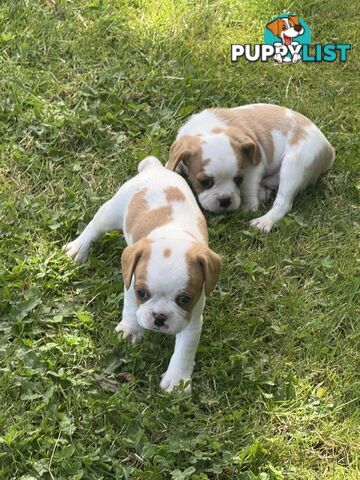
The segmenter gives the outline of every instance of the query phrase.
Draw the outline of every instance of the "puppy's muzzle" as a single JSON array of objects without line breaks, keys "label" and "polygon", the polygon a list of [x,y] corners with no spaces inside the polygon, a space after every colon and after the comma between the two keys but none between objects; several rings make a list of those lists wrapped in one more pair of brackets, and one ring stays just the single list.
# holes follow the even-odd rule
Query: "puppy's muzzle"
[{"label": "puppy's muzzle", "polygon": [[293,27],[296,32],[301,32],[303,28],[301,25],[296,25]]},{"label": "puppy's muzzle", "polygon": [[164,326],[168,318],[168,316],[163,313],[158,313],[154,312],[153,315],[154,319],[154,323],[156,327],[160,328]]},{"label": "puppy's muzzle", "polygon": [[222,208],[228,208],[231,204],[232,202],[231,197],[227,196],[228,197],[223,197],[219,198],[219,206]]}]

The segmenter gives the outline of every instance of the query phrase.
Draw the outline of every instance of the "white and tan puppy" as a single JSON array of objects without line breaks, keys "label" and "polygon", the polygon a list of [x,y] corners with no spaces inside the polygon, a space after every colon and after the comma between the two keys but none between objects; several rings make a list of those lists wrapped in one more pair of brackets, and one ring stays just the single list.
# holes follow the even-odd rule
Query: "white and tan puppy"
[{"label": "white and tan puppy", "polygon": [[284,107],[267,104],[253,104],[231,109],[221,108],[207,109],[193,116],[189,120],[179,131],[176,140],[171,147],[170,158],[166,168],[177,171],[187,176],[203,208],[212,212],[220,213],[237,210],[241,203],[245,211],[257,211],[260,202],[269,198],[272,189],[278,190],[273,206],[267,214],[251,221],[251,226],[267,233],[292,207],[294,199],[298,192],[316,181],[318,177],[332,166],[336,152],[321,131],[307,118],[301,114]]},{"label": "white and tan puppy", "polygon": [[[156,157],[148,157],[140,163],[138,168],[139,174],[124,184],[112,198],[102,206],[80,236],[64,247],[65,253],[78,262],[84,262],[87,258],[90,245],[106,232],[113,230],[123,230],[128,245],[123,252],[121,262],[124,285],[124,304],[121,321],[115,330],[134,343],[142,337],[145,329],[176,335],[175,349],[168,368],[161,381],[161,387],[166,391],[171,391],[182,380],[186,382],[190,380],[202,327],[202,315],[205,303],[205,298],[214,288],[221,269],[221,258],[209,248],[206,222],[186,181],[179,175],[163,167]],[[190,390],[190,383],[186,388]]]}]

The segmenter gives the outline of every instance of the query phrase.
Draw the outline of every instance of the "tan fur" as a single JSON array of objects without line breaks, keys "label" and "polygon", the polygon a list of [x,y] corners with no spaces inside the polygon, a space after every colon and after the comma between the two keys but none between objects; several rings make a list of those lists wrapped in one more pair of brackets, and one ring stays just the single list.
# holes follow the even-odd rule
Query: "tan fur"
[{"label": "tan fur", "polygon": [[215,253],[204,243],[193,243],[191,247],[187,252],[186,259],[189,277],[185,291],[192,296],[191,304],[181,307],[188,312],[188,318],[190,319],[193,308],[198,303],[203,289],[203,285],[205,284],[205,292],[207,296],[214,288],[221,271],[221,258]]},{"label": "tan fur", "polygon": [[[192,299],[191,303],[182,307],[188,314],[188,319],[190,319],[194,306],[198,303],[203,289],[204,281],[204,276],[202,268],[200,264],[196,259],[194,255],[194,247],[192,247],[187,253],[186,257],[188,273],[188,282],[185,291],[191,295]],[[193,244],[194,246],[199,244]]]},{"label": "tan fur", "polygon": [[146,187],[135,194],[129,205],[125,225],[125,231],[132,236],[133,242],[137,242],[139,239],[147,237],[151,231],[170,222],[172,215],[172,206],[170,205],[163,206],[155,209],[150,209],[146,200],[146,193],[147,189]]},{"label": "tan fur", "polygon": [[184,135],[178,139],[171,145],[170,156],[167,168],[171,170],[181,172],[183,169],[182,165],[189,169],[187,173],[190,181],[193,187],[198,194],[205,190],[199,182],[198,174],[202,172],[205,166],[209,163],[209,159],[203,159],[201,147],[202,141],[201,136],[197,135]]},{"label": "tan fur", "polygon": [[[307,134],[306,127],[308,127],[311,123],[309,119],[303,115],[298,113],[297,114],[295,122],[295,123],[292,129],[291,128],[291,133],[290,137],[288,141],[290,145],[295,145],[301,141],[302,140],[306,138]],[[291,122],[293,117],[287,117],[289,122]]]},{"label": "tan fur", "polygon": [[166,199],[168,202],[177,201],[185,201],[185,196],[181,190],[177,187],[173,186],[169,186],[169,187],[165,189]]},{"label": "tan fur", "polygon": [[172,253],[172,250],[170,248],[166,248],[166,250],[165,248],[163,254],[165,258],[170,257]]},{"label": "tan fur", "polygon": [[125,287],[129,290],[132,278],[136,270],[136,281],[146,283],[147,265],[150,257],[152,240],[143,238],[134,244],[126,247],[122,254],[121,261],[122,274]]},{"label": "tan fur", "polygon": [[298,112],[292,112],[291,118],[286,114],[287,110],[285,108],[276,106],[257,106],[255,107],[236,109],[217,108],[210,110],[215,114],[230,127],[236,128],[241,131],[241,136],[246,136],[253,140],[256,145],[260,145],[264,151],[269,164],[271,164],[274,154],[274,146],[271,132],[275,129],[286,135],[290,132],[291,134],[290,138],[294,145],[305,136],[304,127],[311,124],[310,120]]},{"label": "tan fur", "polygon": [[[167,168],[173,171],[175,171],[180,162],[184,162],[186,165],[186,161],[191,157],[192,161],[196,154],[201,153],[201,145],[202,141],[200,136],[184,135],[173,143],[170,150],[170,157],[168,163]],[[200,162],[201,160],[201,154],[200,156]]]},{"label": "tan fur", "polygon": [[[215,286],[221,271],[221,258],[204,243],[194,243],[187,253],[186,256],[188,267],[189,276],[188,287],[189,291],[193,290],[194,294],[198,295],[197,301],[192,303],[195,305],[200,297],[202,289],[202,285],[205,284],[205,294],[209,295]],[[201,282],[199,276],[201,270]]]}]

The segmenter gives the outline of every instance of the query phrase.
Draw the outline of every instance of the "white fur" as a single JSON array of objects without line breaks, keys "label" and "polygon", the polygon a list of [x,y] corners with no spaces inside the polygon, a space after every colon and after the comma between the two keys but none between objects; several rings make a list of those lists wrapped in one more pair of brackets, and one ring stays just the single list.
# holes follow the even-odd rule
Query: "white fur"
[{"label": "white fur", "polygon": [[204,110],[204,111],[192,116],[189,121],[184,126],[180,128],[177,138],[186,135],[192,135],[205,134],[210,131],[214,128],[221,127],[226,127],[226,124],[219,119],[216,115],[208,110]]},{"label": "white fur", "polygon": [[213,135],[206,135],[203,137],[202,152],[203,159],[211,159],[210,163],[204,167],[204,172],[210,177],[214,179],[214,187],[199,194],[199,200],[202,206],[207,210],[214,212],[220,212],[225,210],[220,206],[219,200],[225,197],[230,197],[231,201],[231,205],[226,210],[231,211],[236,210],[240,204],[240,193],[234,182],[229,183],[229,177],[234,177],[238,165],[234,151],[231,146],[228,136],[224,133]]},{"label": "white fur", "polygon": [[[249,211],[258,211],[259,204],[270,197],[271,191],[278,188],[278,192],[272,209],[265,215],[250,222],[251,226],[265,232],[269,232],[274,224],[278,221],[291,209],[293,201],[297,193],[311,183],[315,182],[320,174],[332,167],[335,155],[334,151],[326,138],[318,128],[312,123],[304,127],[306,133],[300,141],[294,144],[292,140],[292,132],[296,117],[296,113],[284,107],[284,114],[289,120],[289,130],[285,134],[277,128],[275,122],[271,134],[273,139],[274,151],[272,162],[268,162],[261,144],[261,137],[257,145],[261,153],[261,162],[256,166],[249,162],[245,166],[245,174],[240,189],[235,186],[234,179],[238,169],[235,155],[229,141],[224,140],[225,134],[213,134],[212,129],[217,128],[224,128],[224,121],[218,117],[218,123],[214,122],[215,113],[207,110],[191,117],[189,121],[180,129],[178,137],[184,134],[191,135],[199,134],[201,125],[202,152],[203,159],[208,159],[209,163],[204,167],[204,172],[213,178],[214,186],[199,194],[199,201],[204,208],[213,212],[219,212],[235,210],[240,206],[240,196],[243,209]],[[263,108],[266,116],[266,107],[273,106],[265,104],[251,104],[231,109],[234,111],[246,109]],[[231,196],[232,204],[224,210],[218,206],[219,198],[225,195]],[[327,154],[320,161],[317,157],[322,150],[326,150]]]},{"label": "white fur", "polygon": [[[175,297],[183,291],[189,281],[185,254],[195,239],[200,242],[204,242],[198,223],[201,212],[193,195],[185,180],[177,174],[164,168],[155,157],[148,157],[139,164],[139,174],[124,184],[112,198],[102,206],[80,236],[64,247],[65,253],[79,263],[86,261],[91,243],[97,240],[106,232],[113,230],[124,230],[127,210],[134,194],[147,186],[146,200],[151,208],[157,208],[166,203],[164,191],[169,186],[178,187],[186,197],[185,201],[174,201],[173,206],[172,222],[155,229],[147,237],[153,241],[147,268],[147,284],[151,293],[151,298],[143,304],[138,305],[134,288],[134,277],[128,290],[124,289],[124,303],[121,322],[117,326],[115,330],[134,343],[141,339],[145,329],[154,330],[176,335],[175,349],[168,368],[162,378],[161,387],[169,392],[182,381],[187,382],[191,379],[195,355],[202,328],[202,314],[205,302],[204,292],[193,309],[190,321],[186,319],[185,311],[175,303]],[[153,313],[163,313],[169,316],[163,327],[155,327]],[[124,232],[128,244],[132,244],[133,240],[128,232]],[[164,251],[168,247],[173,253],[164,259]],[[185,389],[190,390],[190,383]]]}]

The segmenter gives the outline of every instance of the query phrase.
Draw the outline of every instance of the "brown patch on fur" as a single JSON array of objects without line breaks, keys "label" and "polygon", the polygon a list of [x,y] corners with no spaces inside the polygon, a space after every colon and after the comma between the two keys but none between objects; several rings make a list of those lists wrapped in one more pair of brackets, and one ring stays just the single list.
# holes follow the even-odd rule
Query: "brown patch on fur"
[{"label": "brown patch on fur", "polygon": [[[290,145],[295,145],[308,136],[307,127],[310,127],[311,122],[308,118],[301,114],[296,112],[297,114],[295,122],[292,129],[290,131],[290,137],[288,141]],[[292,124],[292,117],[287,116],[288,121]]]},{"label": "brown patch on fur", "polygon": [[[136,293],[140,288],[143,289],[150,293],[147,283],[147,271],[148,263],[150,256],[151,251],[150,248],[148,252],[145,250],[142,256],[136,266],[134,271],[135,279],[134,289]],[[137,294],[136,294],[137,304],[144,304],[146,300],[139,298]]]},{"label": "brown patch on fur", "polygon": [[173,251],[169,248],[165,248],[163,253],[164,257],[170,257],[172,252]]},{"label": "brown patch on fur", "polygon": [[125,287],[129,289],[132,279],[132,278],[135,273],[135,280],[145,283],[147,275],[147,267],[151,252],[152,241],[144,238],[137,242],[126,247],[122,253],[121,262],[122,274]]},{"label": "brown patch on fur", "polygon": [[190,135],[185,135],[175,140],[175,141],[172,145],[170,151],[170,157],[167,166],[167,168],[173,171],[178,171],[178,167],[180,163],[184,163],[186,166],[186,163],[190,158],[199,153],[201,154],[201,145],[202,141],[200,136]]},{"label": "brown patch on fur", "polygon": [[192,185],[194,189],[198,194],[206,190],[199,181],[209,178],[204,172],[204,167],[210,163],[210,159],[200,160],[196,158],[191,164],[187,176]]},{"label": "brown patch on fur", "polygon": [[220,127],[216,127],[212,129],[212,133],[219,134],[217,133],[222,133],[226,130],[225,129]]},{"label": "brown patch on fur", "polygon": [[132,235],[133,242],[137,242],[139,239],[147,237],[151,231],[170,222],[172,214],[172,206],[170,205],[163,206],[155,209],[150,209],[145,197],[147,189],[146,187],[135,194],[129,205],[126,217],[125,228],[126,233]]},{"label": "brown patch on fur", "polygon": [[186,198],[183,192],[177,187],[173,186],[170,186],[165,189],[166,199],[168,202],[177,201],[185,201]]},{"label": "brown patch on fur", "polygon": [[219,256],[209,248],[206,243],[193,243],[192,245],[186,254],[186,259],[188,271],[188,281],[186,290],[192,297],[192,301],[190,304],[183,307],[191,315],[192,310],[199,300],[205,283],[205,294],[208,296],[215,286],[221,271],[221,260]]},{"label": "brown patch on fur", "polygon": [[205,166],[209,164],[210,159],[202,159],[201,153],[191,159],[191,162],[187,176],[190,182],[194,189],[198,194],[206,190],[199,181],[203,179],[208,177],[203,171]]},{"label": "brown patch on fur", "polygon": [[[273,105],[255,106],[254,107],[229,109],[223,108],[217,108],[209,110],[214,113],[230,127],[240,130],[242,136],[247,136],[253,140],[256,145],[260,145],[265,153],[267,162],[271,164],[273,160],[274,152],[274,147],[272,135],[272,131],[275,129],[286,135],[292,130],[294,131],[292,138],[295,144],[303,133],[301,133],[305,127],[310,125],[311,121],[301,114],[283,107]],[[290,111],[293,114],[289,117],[287,113]]]},{"label": "brown patch on fur", "polygon": [[203,159],[201,146],[202,140],[199,135],[184,135],[176,140],[171,147],[169,161],[166,168],[188,176],[189,180],[198,194],[205,190],[201,185],[197,176],[202,172],[205,166],[209,163],[209,159]]},{"label": "brown patch on fur", "polygon": [[199,300],[203,290],[204,280],[204,274],[200,262],[196,261],[195,253],[196,249],[195,245],[200,245],[202,244],[194,243],[190,250],[189,249],[186,255],[186,258],[188,274],[188,282],[185,291],[192,296],[192,300],[189,305],[185,305],[180,307],[188,313],[188,319],[190,320],[193,308],[195,307]]}]

